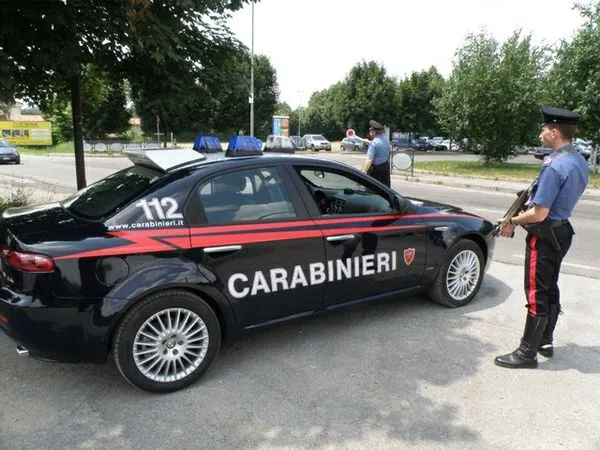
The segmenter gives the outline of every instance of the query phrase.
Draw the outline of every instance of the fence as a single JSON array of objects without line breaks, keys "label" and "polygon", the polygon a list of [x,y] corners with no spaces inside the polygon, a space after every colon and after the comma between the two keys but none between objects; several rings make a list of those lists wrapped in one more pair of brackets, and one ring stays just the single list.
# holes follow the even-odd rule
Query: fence
[{"label": "fence", "polygon": [[151,143],[136,143],[104,142],[99,141],[97,142],[84,142],[84,152],[97,153],[104,153],[108,152],[113,153],[117,153],[122,152],[126,149],[157,149],[161,148],[160,144],[155,142]]}]

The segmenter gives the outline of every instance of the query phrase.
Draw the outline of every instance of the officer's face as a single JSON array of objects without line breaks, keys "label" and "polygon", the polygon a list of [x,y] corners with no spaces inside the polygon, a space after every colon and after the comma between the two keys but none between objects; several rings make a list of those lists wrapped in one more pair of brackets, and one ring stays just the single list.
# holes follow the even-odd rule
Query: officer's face
[{"label": "officer's face", "polygon": [[556,129],[552,128],[548,127],[550,126],[545,125],[542,129],[539,136],[539,139],[543,147],[552,148],[553,148],[552,145],[555,140],[556,136]]}]

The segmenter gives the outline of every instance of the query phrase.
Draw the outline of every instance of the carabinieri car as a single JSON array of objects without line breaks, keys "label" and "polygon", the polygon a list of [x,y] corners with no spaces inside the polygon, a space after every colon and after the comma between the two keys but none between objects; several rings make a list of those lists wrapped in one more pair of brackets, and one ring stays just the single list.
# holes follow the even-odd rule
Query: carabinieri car
[{"label": "carabinieri car", "polygon": [[204,155],[191,150],[128,150],[132,166],[106,177],[59,203],[5,210],[0,221],[0,326],[16,344],[20,354],[56,361],[105,362],[111,353],[123,377],[137,387],[154,392],[174,391],[195,382],[214,361],[222,339],[244,331],[358,303],[423,291],[440,304],[455,308],[469,303],[478,291],[494,245],[491,222],[451,206],[403,197],[360,171],[338,162],[294,155]]}]

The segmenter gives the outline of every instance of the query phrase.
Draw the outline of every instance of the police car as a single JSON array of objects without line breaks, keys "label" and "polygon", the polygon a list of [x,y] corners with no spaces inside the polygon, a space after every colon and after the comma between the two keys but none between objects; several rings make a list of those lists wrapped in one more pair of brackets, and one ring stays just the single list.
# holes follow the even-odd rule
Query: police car
[{"label": "police car", "polygon": [[148,391],[165,392],[183,388],[198,379],[214,361],[222,339],[248,330],[363,302],[423,291],[440,304],[455,308],[469,303],[477,293],[493,249],[492,223],[455,207],[402,196],[352,167],[336,162],[301,156],[240,152],[245,156],[204,155],[192,150],[127,150],[132,166],[96,182],[59,203],[6,210],[0,221],[0,326],[15,343],[19,354],[56,361],[105,362],[111,354],[121,374],[132,384]]}]

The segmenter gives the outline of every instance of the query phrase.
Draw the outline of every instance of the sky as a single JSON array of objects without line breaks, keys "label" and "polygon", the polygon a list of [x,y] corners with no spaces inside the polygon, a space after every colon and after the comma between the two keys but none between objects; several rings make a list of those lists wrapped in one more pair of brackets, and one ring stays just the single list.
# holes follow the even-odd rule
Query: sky
[{"label": "sky", "polygon": [[[531,35],[535,44],[553,44],[571,38],[584,21],[578,11],[572,9],[573,0],[260,0],[254,7],[254,53],[268,56],[277,73],[281,101],[285,101],[293,108],[306,104],[312,93],[342,80],[358,62],[374,60],[385,67],[388,75],[403,78],[415,71],[426,70],[433,65],[446,77],[451,73],[453,57],[468,34],[484,30],[502,43],[517,29]],[[251,4],[235,12],[228,25],[240,41],[250,48],[252,40],[252,23]]]}]

